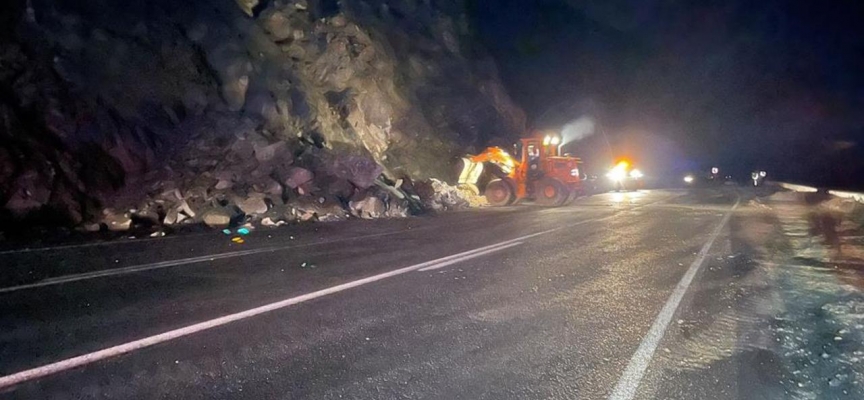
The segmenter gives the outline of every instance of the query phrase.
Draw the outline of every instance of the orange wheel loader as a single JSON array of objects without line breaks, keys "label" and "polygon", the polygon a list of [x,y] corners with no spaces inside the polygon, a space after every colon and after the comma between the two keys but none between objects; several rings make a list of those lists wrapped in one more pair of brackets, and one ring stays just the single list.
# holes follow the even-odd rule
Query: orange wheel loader
[{"label": "orange wheel loader", "polygon": [[482,191],[491,206],[505,206],[524,199],[533,199],[537,204],[545,206],[560,206],[572,200],[582,192],[579,166],[580,158],[560,155],[561,139],[556,135],[537,136],[521,139],[515,150],[521,155],[519,160],[514,159],[509,153],[499,147],[489,147],[483,153],[463,158],[463,169],[458,181],[460,185],[481,193],[476,185],[486,162],[498,166],[504,175],[490,181]]}]

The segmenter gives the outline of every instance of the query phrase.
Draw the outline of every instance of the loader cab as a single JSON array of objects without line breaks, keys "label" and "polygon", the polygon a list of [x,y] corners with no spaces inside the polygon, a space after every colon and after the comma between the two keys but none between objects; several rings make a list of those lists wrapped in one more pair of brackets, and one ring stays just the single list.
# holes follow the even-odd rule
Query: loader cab
[{"label": "loader cab", "polygon": [[521,139],[517,147],[517,154],[521,154],[520,163],[526,167],[526,174],[528,179],[535,179],[542,176],[542,162],[545,152],[542,145],[542,141],[534,138],[527,139]]},{"label": "loader cab", "polygon": [[547,135],[521,139],[517,146],[516,153],[521,155],[521,163],[526,166],[526,176],[528,180],[535,180],[545,177],[553,178],[568,184],[578,184],[580,173],[579,168],[580,158],[560,155],[561,138],[554,135]]}]

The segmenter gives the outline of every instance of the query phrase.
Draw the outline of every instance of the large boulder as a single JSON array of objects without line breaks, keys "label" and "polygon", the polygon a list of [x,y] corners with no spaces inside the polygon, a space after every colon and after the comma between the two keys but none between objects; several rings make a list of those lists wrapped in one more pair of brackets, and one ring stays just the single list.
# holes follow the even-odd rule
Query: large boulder
[{"label": "large boulder", "polygon": [[465,189],[450,185],[445,182],[435,179],[430,179],[428,184],[418,185],[416,182],[413,187],[420,192],[422,201],[427,208],[434,210],[441,211],[466,208],[471,207],[481,207],[488,204],[483,196],[481,196],[469,189]]},{"label": "large boulder", "polygon": [[263,17],[263,24],[266,31],[272,36],[275,41],[282,41],[292,37],[294,29],[291,22],[290,18],[282,12],[274,10],[274,11],[264,16]]},{"label": "large boulder", "polygon": [[349,202],[349,206],[353,215],[366,219],[372,219],[382,217],[387,210],[385,203],[379,198],[375,196],[369,196],[360,200]]},{"label": "large boulder", "polygon": [[336,156],[328,158],[324,167],[329,174],[349,181],[360,189],[365,189],[371,187],[383,171],[383,167],[370,158],[362,156],[352,155]]},{"label": "large boulder", "polygon": [[272,201],[277,201],[281,202],[281,198],[283,193],[283,186],[279,182],[268,176],[257,179],[252,185],[252,188],[256,191],[267,197]]},{"label": "large boulder", "polygon": [[132,220],[130,214],[125,212],[119,212],[112,209],[105,209],[103,212],[103,216],[101,222],[111,231],[125,231],[131,229]]},{"label": "large boulder", "polygon": [[31,211],[37,210],[48,203],[51,194],[51,190],[46,184],[45,180],[33,169],[22,174],[6,189],[13,193],[5,205],[6,208],[16,214],[23,215]]},{"label": "large boulder", "polygon": [[357,192],[357,188],[350,182],[346,179],[335,177],[327,177],[317,182],[323,192],[327,195],[341,199],[351,199]]},{"label": "large boulder", "polygon": [[407,202],[402,200],[396,199],[391,199],[387,205],[387,209],[384,214],[385,217],[392,218],[403,218],[408,217],[411,213],[410,209]]},{"label": "large boulder", "polygon": [[321,221],[333,221],[345,219],[348,214],[338,201],[324,197],[303,196],[290,203],[293,213],[299,220],[304,221],[316,220]]},{"label": "large boulder", "polygon": [[266,213],[268,210],[268,206],[264,198],[263,194],[253,194],[237,203],[238,208],[246,214],[249,215],[258,215]]},{"label": "large boulder", "polygon": [[264,146],[255,146],[254,151],[255,157],[258,161],[263,163],[277,160],[281,162],[290,162],[290,153],[288,152],[287,143],[282,141],[280,141]]},{"label": "large boulder", "polygon": [[228,226],[231,222],[232,217],[232,213],[227,210],[223,208],[216,207],[212,207],[202,211],[202,216],[201,220],[209,227],[223,227]]},{"label": "large boulder", "polygon": [[299,167],[288,167],[281,175],[282,183],[286,186],[295,189],[304,184],[311,181],[314,177],[314,173],[307,169]]}]

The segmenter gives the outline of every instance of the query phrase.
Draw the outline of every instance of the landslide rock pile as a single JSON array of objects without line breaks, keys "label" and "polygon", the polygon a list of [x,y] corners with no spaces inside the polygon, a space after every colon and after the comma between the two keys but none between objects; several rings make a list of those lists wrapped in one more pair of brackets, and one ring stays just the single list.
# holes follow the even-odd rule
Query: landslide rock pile
[{"label": "landslide rock pile", "polygon": [[0,220],[5,225],[25,221],[121,230],[135,224],[227,223],[248,217],[269,224],[298,220],[401,216],[418,209],[448,209],[480,201],[441,182],[452,178],[451,159],[489,144],[508,143],[524,130],[524,116],[512,103],[498,80],[494,64],[472,40],[462,1],[364,0],[338,2],[330,0],[219,0],[200,2],[161,0],[139,2],[48,0],[9,0],[0,22]]},{"label": "landslide rock pile", "polygon": [[267,226],[314,220],[333,221],[354,217],[361,218],[402,217],[425,210],[443,211],[477,205],[476,196],[434,179],[416,182],[407,177],[392,181],[382,174],[383,168],[372,159],[364,156],[335,153],[313,147],[296,146],[284,141],[272,141],[251,131],[224,146],[216,146],[204,140],[195,141],[194,151],[185,159],[152,174],[140,185],[145,194],[139,203],[128,209],[105,208],[97,219],[84,225],[88,230],[106,229],[120,231],[129,229],[132,225],[171,226],[180,224],[203,223],[214,228],[251,222]]}]

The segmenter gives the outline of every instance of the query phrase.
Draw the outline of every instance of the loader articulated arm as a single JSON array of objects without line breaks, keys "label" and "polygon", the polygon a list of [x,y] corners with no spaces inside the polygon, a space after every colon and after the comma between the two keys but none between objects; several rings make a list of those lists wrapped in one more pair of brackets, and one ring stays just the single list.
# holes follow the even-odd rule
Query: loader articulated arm
[{"label": "loader articulated arm", "polygon": [[505,173],[512,177],[516,172],[519,166],[519,162],[514,159],[506,151],[499,147],[490,147],[479,154],[463,158],[463,168],[459,178],[459,184],[462,185],[476,186],[478,180],[483,171],[483,164],[487,162],[497,165]]},{"label": "loader articulated arm", "polygon": [[499,147],[489,147],[483,152],[477,155],[470,157],[470,160],[476,163],[490,162],[500,167],[502,171],[510,175],[515,171],[519,164],[516,160],[505,151]]}]

